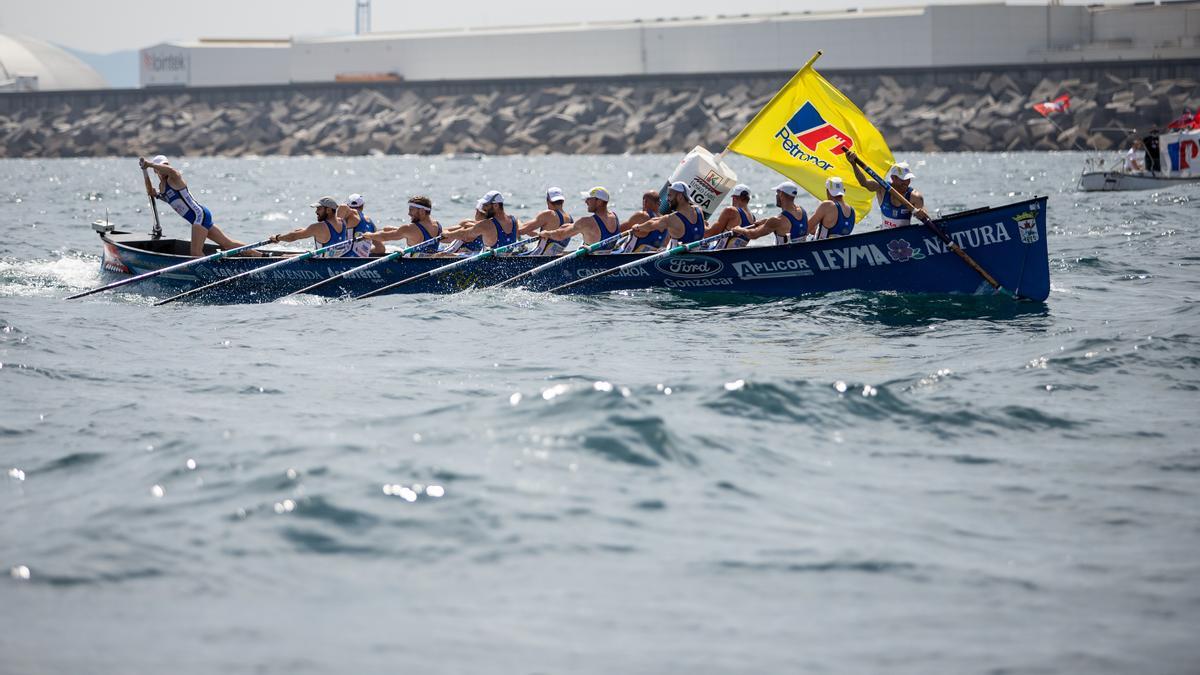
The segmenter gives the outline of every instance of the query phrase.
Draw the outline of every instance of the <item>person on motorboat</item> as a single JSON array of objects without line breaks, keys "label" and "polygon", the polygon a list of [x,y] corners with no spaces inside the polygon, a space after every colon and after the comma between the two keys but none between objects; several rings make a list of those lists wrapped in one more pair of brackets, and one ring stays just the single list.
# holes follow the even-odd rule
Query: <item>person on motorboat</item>
[{"label": "person on motorboat", "polygon": [[820,240],[829,238],[849,235],[853,231],[855,223],[855,210],[844,200],[845,188],[842,178],[834,176],[827,179],[826,184],[826,200],[821,202],[808,220],[808,231],[807,240]]},{"label": "person on motorboat", "polygon": [[1135,174],[1145,172],[1145,166],[1142,161],[1145,155],[1145,145],[1141,139],[1135,139],[1130,148],[1126,153],[1123,164],[1123,172],[1127,174]]},{"label": "person on motorboat", "polygon": [[687,185],[681,181],[674,181],[668,188],[668,203],[673,212],[653,218],[630,229],[632,236],[643,237],[653,232],[665,232],[670,239],[668,245],[692,243],[703,238],[707,225],[703,211],[691,202]]},{"label": "person on motorboat", "polygon": [[287,242],[310,238],[314,239],[316,248],[321,248],[335,244],[347,244],[324,253],[325,257],[359,257],[362,252],[354,250],[352,232],[359,222],[357,212],[347,205],[339,205],[335,199],[327,196],[310,205],[315,209],[316,222],[289,232],[274,235],[270,238],[272,242]]},{"label": "person on motorboat", "polygon": [[[533,219],[521,224],[518,231],[523,237],[541,231],[555,230],[566,224],[575,222],[573,218],[564,210],[565,195],[560,187],[549,187],[546,193],[546,202],[547,208],[536,215]],[[560,239],[540,238],[535,248],[526,255],[549,256],[561,255],[570,241],[570,237]]]},{"label": "person on motorboat", "polygon": [[584,246],[599,242],[620,233],[620,221],[616,214],[607,210],[611,194],[603,187],[597,186],[583,194],[585,203],[590,216],[561,226],[552,230],[544,230],[537,235],[542,238],[561,240],[568,240],[576,234],[582,234]]},{"label": "person on motorboat", "polygon": [[1160,129],[1155,125],[1142,140],[1145,151],[1145,170],[1153,174],[1157,173],[1161,171],[1160,149]]},{"label": "person on motorboat", "polygon": [[[480,201],[483,219],[456,229],[443,231],[443,239],[451,239],[464,242],[452,252],[459,253],[475,254],[482,252],[485,247],[494,248],[514,243],[519,239],[518,230],[519,225],[516,218],[505,212],[503,194],[494,190],[486,193]],[[452,251],[446,250],[443,253]]]},{"label": "person on motorboat", "polygon": [[[369,233],[373,233],[377,231],[374,221],[364,214],[365,201],[362,195],[356,193],[350,195],[347,199],[347,205],[356,211],[359,217],[359,224],[354,229],[352,236],[357,236],[362,237]],[[369,255],[376,256],[385,254],[386,250],[382,242],[371,240],[371,247]]]},{"label": "person on motorboat", "polygon": [[[635,226],[659,216],[660,196],[658,190],[649,190],[642,194],[642,209],[633,213],[628,220],[620,225],[621,232],[627,232]],[[656,251],[662,248],[666,240],[666,231],[653,231],[642,237],[637,237],[632,235],[625,239],[622,248],[617,252],[626,253],[640,253]]]},{"label": "person on motorboat", "polygon": [[734,235],[751,240],[771,234],[775,234],[775,244],[780,245],[805,240],[809,229],[808,216],[805,210],[797,204],[795,200],[799,194],[799,187],[791,181],[785,181],[774,187],[776,197],[775,203],[781,210],[780,214],[759,220],[749,227],[737,227],[733,229]]},{"label": "person on motorboat", "polygon": [[[191,224],[190,241],[190,255],[194,257],[203,256],[204,241],[211,239],[223,250],[244,246],[244,243],[228,237],[214,222],[211,211],[197,202],[190,192],[189,188],[180,171],[170,165],[167,158],[161,154],[148,161],[143,157],[139,158],[140,168],[153,170],[159,178],[158,190],[154,197],[167,203],[184,219]],[[258,256],[258,251],[245,251],[243,255]]]},{"label": "person on motorboat", "polygon": [[[385,227],[379,231],[366,234],[362,237],[373,244],[372,252],[374,255],[376,243],[383,249],[383,243],[387,241],[404,240],[407,248],[434,239],[438,239],[442,234],[442,227],[437,221],[432,219],[432,202],[429,197],[422,195],[416,195],[409,198],[408,203],[408,214],[411,222],[405,225]],[[431,248],[429,253],[436,252],[436,248]]]},{"label": "person on motorboat", "polygon": [[[888,185],[882,185],[866,176],[857,163],[857,155],[851,150],[846,150],[845,155],[850,162],[857,182],[865,188],[874,192],[879,206],[882,218],[881,229],[900,227],[911,225],[914,216],[921,220],[928,220],[923,194],[910,186],[915,176],[907,162],[897,162],[890,167],[884,178]],[[914,207],[914,211],[895,200],[889,189],[888,184],[901,195]]]},{"label": "person on motorboat", "polygon": [[[743,184],[738,184],[729,192],[731,205],[723,209],[717,219],[704,233],[705,237],[740,228],[744,229],[753,226],[756,219],[754,215],[749,212],[749,204],[751,193],[750,188]],[[740,248],[749,244],[750,239],[742,235],[736,234],[717,242],[717,248]]]}]

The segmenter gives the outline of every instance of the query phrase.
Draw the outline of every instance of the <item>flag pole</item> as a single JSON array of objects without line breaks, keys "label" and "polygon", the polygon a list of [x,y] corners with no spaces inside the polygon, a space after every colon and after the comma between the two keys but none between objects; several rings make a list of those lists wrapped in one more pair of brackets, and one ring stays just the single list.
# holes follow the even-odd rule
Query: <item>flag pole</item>
[{"label": "flag pole", "polygon": [[775,95],[764,105],[760,109],[755,115],[727,144],[725,148],[716,157],[718,164],[729,150],[730,146],[735,143],[744,131],[753,126],[759,118],[783,92],[788,90],[804,72],[810,69],[813,65],[823,54],[823,50],[818,50],[814,54],[804,65],[801,69],[796,72],[783,87],[779,89]]}]

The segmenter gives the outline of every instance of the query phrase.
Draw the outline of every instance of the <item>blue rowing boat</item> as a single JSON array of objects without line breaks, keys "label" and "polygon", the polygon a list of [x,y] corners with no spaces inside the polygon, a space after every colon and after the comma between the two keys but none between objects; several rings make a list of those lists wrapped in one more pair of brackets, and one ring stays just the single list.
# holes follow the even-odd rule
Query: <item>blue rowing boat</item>
[{"label": "blue rowing boat", "polygon": [[[699,251],[660,259],[570,288],[572,294],[655,288],[687,293],[730,293],[763,296],[794,296],[848,290],[880,292],[984,295],[996,292],[924,224],[899,228],[869,231],[827,240],[714,251]],[[1004,287],[1027,299],[1043,302],[1049,295],[1049,269],[1046,236],[1046,197],[1037,197],[1003,206],[977,209],[941,217],[936,224]],[[195,297],[205,302],[266,302],[364,264],[363,258],[310,258],[215,288]],[[102,230],[104,271],[117,274],[139,274],[160,269],[188,260],[188,241]],[[495,284],[549,261],[544,256],[500,256],[394,289],[396,293],[447,293]],[[229,257],[164,274],[135,288],[148,293],[176,292],[229,277],[280,260],[283,251],[267,251],[268,257]],[[315,294],[330,297],[357,295],[453,262],[450,258],[417,257],[396,259],[319,287]],[[584,255],[523,280],[526,288],[542,291],[628,263],[649,254]]]}]

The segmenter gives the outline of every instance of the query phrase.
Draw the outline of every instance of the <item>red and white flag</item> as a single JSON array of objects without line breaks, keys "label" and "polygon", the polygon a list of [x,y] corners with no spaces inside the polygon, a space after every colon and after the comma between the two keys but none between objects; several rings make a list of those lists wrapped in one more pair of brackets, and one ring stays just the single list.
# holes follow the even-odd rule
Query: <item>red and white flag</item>
[{"label": "red and white flag", "polygon": [[1068,112],[1070,105],[1070,94],[1064,94],[1050,101],[1033,104],[1032,108],[1043,116],[1048,117],[1052,114],[1057,113]]}]

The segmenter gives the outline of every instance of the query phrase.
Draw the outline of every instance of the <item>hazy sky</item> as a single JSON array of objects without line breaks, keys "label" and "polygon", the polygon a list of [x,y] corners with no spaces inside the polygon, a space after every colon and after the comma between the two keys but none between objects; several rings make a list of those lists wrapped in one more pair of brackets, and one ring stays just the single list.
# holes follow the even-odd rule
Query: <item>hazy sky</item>
[{"label": "hazy sky", "polygon": [[[28,35],[80,50],[101,53],[141,48],[164,41],[217,37],[238,38],[349,34],[353,32],[355,0],[207,0],[152,2],[144,0],[0,0],[0,33]],[[883,7],[955,2],[951,0],[857,0],[846,3],[810,0],[687,0],[679,3],[626,0],[534,2],[494,0],[454,0],[439,3],[372,0],[372,28],[375,32],[400,30],[495,25],[519,25],[666,17],[836,9],[846,7]],[[1045,0],[1023,0],[1009,4],[1045,4]],[[1067,0],[1066,4],[1082,4],[1089,0]]]}]

